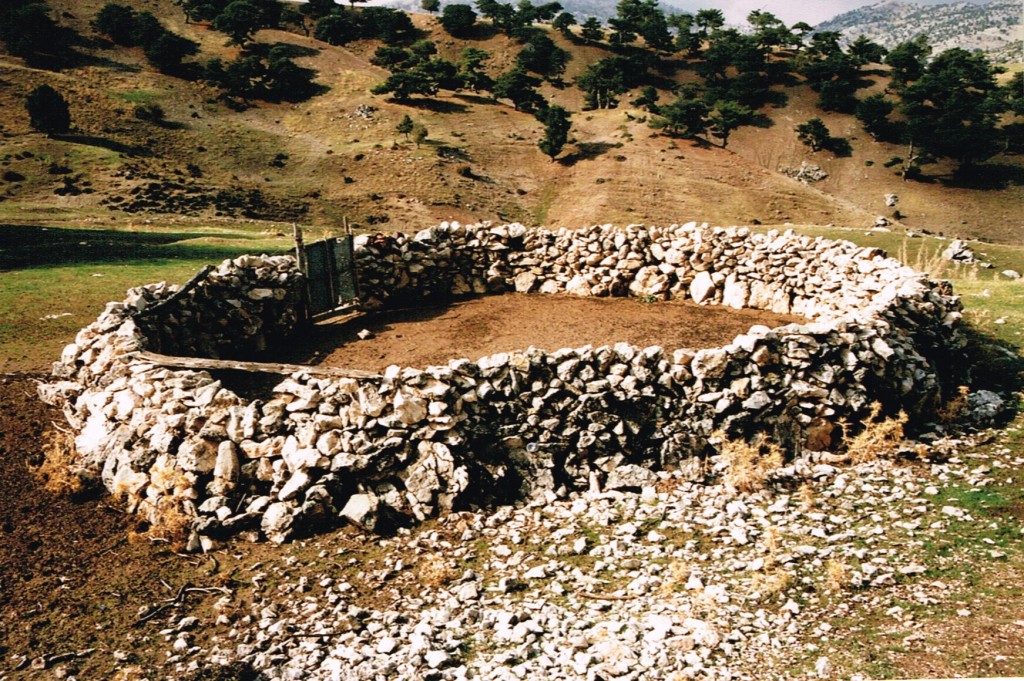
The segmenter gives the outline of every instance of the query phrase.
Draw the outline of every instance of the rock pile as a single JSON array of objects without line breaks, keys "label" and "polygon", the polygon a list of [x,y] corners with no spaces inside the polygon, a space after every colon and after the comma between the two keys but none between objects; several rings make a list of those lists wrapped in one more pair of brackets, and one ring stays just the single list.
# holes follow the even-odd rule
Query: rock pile
[{"label": "rock pile", "polygon": [[692,299],[698,302],[803,314],[814,321],[777,328],[755,327],[723,348],[697,350],[619,345],[543,351],[534,348],[422,369],[391,367],[380,376],[338,379],[301,371],[282,380],[265,400],[237,395],[209,372],[162,369],[130,354],[141,349],[219,357],[249,356],[288,336],[298,322],[301,278],[289,257],[245,257],[223,263],[208,279],[155,314],[140,314],[174,292],[164,284],[134,289],[124,303],[114,303],[65,350],[54,372],[64,380],[41,389],[44,399],[61,405],[79,436],[75,441],[81,461],[154,523],[191,518],[193,549],[210,537],[243,531],[279,542],[342,518],[373,531],[469,506],[501,504],[597,485],[626,489],[649,485],[653,468],[676,466],[703,452],[715,432],[738,438],[765,432],[795,451],[809,431],[864,412],[871,401],[916,413],[931,408],[958,343],[959,304],[948,289],[870,248],[794,235],[688,225],[657,228],[599,226],[577,231],[444,224],[411,237],[397,234],[358,237],[356,247],[361,294],[368,308],[407,303],[438,296],[509,291]]},{"label": "rock pile", "polygon": [[941,256],[946,259],[954,262],[966,264],[972,264],[978,262],[976,255],[966,242],[960,239],[957,239],[952,241],[948,247],[942,252]]},{"label": "rock pile", "polygon": [[[362,537],[354,550],[329,537],[240,568],[238,592],[220,599],[195,630],[195,617],[172,616],[153,625],[163,633],[164,673],[184,673],[239,663],[272,679],[617,679],[717,679],[850,678],[849,641],[884,612],[898,623],[905,646],[924,651],[919,629],[928,617],[970,617],[970,610],[954,614],[954,604],[970,598],[955,592],[957,580],[933,576],[1006,560],[1007,547],[985,544],[975,538],[998,522],[1008,535],[1019,533],[1013,519],[983,515],[959,495],[968,489],[993,491],[1024,458],[973,451],[962,442],[944,441],[929,448],[930,465],[901,465],[889,459],[838,468],[803,455],[777,472],[771,488],[744,495],[722,483],[695,484],[663,471],[638,493],[593,489],[516,508],[452,515],[429,529],[414,529],[391,538]],[[978,541],[954,553],[926,548],[952,536]],[[839,669],[829,674],[830,657]]]}]

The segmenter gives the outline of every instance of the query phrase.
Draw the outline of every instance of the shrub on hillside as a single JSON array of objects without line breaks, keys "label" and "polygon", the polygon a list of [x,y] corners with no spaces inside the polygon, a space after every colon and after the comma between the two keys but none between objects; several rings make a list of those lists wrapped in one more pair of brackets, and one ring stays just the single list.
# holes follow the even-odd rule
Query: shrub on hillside
[{"label": "shrub on hillside", "polygon": [[48,85],[43,84],[35,88],[26,98],[25,105],[30,118],[30,124],[33,129],[50,135],[68,132],[71,126],[71,120],[69,108],[66,100],[61,94]]},{"label": "shrub on hillside", "polygon": [[129,47],[141,46],[149,63],[162,73],[182,76],[187,74],[182,65],[185,59],[198,53],[199,48],[198,44],[165,28],[151,12],[145,11],[137,13],[129,7],[112,2],[104,5],[91,22],[94,29],[110,38],[116,44]]}]

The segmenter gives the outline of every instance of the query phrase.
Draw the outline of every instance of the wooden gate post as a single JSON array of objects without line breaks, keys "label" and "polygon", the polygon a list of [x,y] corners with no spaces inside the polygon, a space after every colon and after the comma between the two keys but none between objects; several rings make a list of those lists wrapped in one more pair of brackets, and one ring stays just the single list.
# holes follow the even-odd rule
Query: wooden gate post
[{"label": "wooden gate post", "polygon": [[301,290],[301,298],[302,308],[301,321],[303,326],[308,327],[312,324],[312,317],[310,307],[309,283],[302,228],[293,222],[293,236],[295,244],[296,257],[297,265],[302,276],[303,283]]}]

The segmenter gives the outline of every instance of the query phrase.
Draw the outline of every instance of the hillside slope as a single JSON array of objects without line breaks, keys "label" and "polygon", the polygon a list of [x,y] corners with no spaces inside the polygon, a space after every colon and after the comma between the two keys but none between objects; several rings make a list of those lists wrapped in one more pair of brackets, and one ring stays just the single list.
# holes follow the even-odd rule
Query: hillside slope
[{"label": "hillside slope", "polygon": [[927,35],[936,53],[955,46],[970,51],[981,50],[1001,62],[1020,62],[1024,57],[1021,50],[1021,41],[1024,36],[1021,25],[1022,13],[1021,3],[1016,0],[993,0],[980,4],[961,2],[928,6],[902,0],[883,0],[877,3],[846,12],[818,25],[816,29],[822,31],[841,31],[849,40],[864,35],[888,48],[922,34]]},{"label": "hillside slope", "polygon": [[[992,167],[1009,177],[992,190],[952,188],[942,182],[902,183],[882,163],[902,151],[870,141],[851,116],[823,114],[812,106],[812,95],[801,85],[786,88],[789,106],[764,110],[774,124],[767,128],[744,128],[733,135],[728,149],[659,135],[649,128],[643,113],[627,105],[636,93],[626,93],[618,110],[583,111],[580,90],[545,85],[543,95],[575,112],[569,145],[555,163],[537,149],[543,126],[532,116],[482,96],[457,91],[401,104],[368,92],[387,72],[368,63],[379,42],[362,40],[340,48],[284,31],[261,31],[260,42],[287,42],[309,51],[298,63],[316,69],[326,92],[303,103],[259,104],[240,112],[223,105],[212,86],[162,75],[149,68],[138,49],[95,49],[92,62],[60,72],[40,71],[0,54],[1,106],[0,166],[18,180],[0,182],[0,222],[127,223],[143,219],[161,222],[236,222],[247,219],[284,221],[336,230],[345,218],[358,227],[413,230],[443,220],[512,220],[555,227],[599,223],[667,223],[700,220],[721,224],[796,223],[868,226],[884,212],[883,194],[898,192],[908,227],[1016,241],[1024,213],[1024,196],[1014,158],[998,159]],[[30,130],[21,98],[33,87],[45,81],[63,92],[71,103],[76,133],[53,140]],[[456,40],[441,30],[432,16],[413,17],[423,36],[435,41],[442,56],[454,59],[467,44],[492,53],[488,68],[493,76],[508,68],[521,46],[500,35],[469,41]],[[179,10],[166,0],[143,2],[170,28],[202,44],[203,57],[230,57],[238,51],[207,26],[185,23]],[[834,134],[850,135],[855,153],[847,159],[808,151],[796,141],[793,125],[814,116],[823,116]],[[554,33],[553,39],[573,56],[565,75],[568,83],[588,63],[609,54],[602,48],[576,44]],[[779,172],[807,160],[828,170],[829,179],[809,187]],[[419,147],[394,130],[405,114],[428,128],[428,139]],[[102,2],[65,3],[76,28],[88,34],[87,21]],[[158,103],[168,114],[163,125],[139,120],[132,114],[137,103]],[[675,77],[692,78],[684,69]]]}]

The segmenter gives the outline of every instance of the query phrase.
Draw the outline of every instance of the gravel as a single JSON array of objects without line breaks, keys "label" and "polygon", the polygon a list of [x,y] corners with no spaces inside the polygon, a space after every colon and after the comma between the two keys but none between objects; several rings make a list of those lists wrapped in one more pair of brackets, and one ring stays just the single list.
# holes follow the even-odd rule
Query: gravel
[{"label": "gravel", "polygon": [[[951,584],[935,576],[959,557],[925,549],[931,541],[983,521],[958,501],[957,490],[980,490],[1006,480],[1007,469],[1024,465],[1007,447],[976,448],[970,439],[934,441],[922,460],[880,459],[850,467],[809,453],[778,470],[767,489],[743,495],[717,478],[725,463],[711,459],[708,480],[695,482],[665,471],[638,491],[597,489],[484,513],[453,513],[432,524],[386,538],[365,534],[362,540],[382,561],[360,565],[341,550],[314,550],[330,543],[324,538],[305,541],[308,556],[253,567],[264,576],[247,596],[221,599],[218,614],[201,623],[185,617],[167,635],[167,672],[171,677],[211,666],[246,663],[269,679],[706,679],[831,678],[847,632],[838,618],[883,612],[914,635],[914,614],[906,602],[929,606],[948,599]],[[189,644],[195,626],[214,628],[203,646]],[[1005,558],[996,548],[979,543],[982,562]],[[329,565],[344,565],[347,571],[328,578]]]}]

